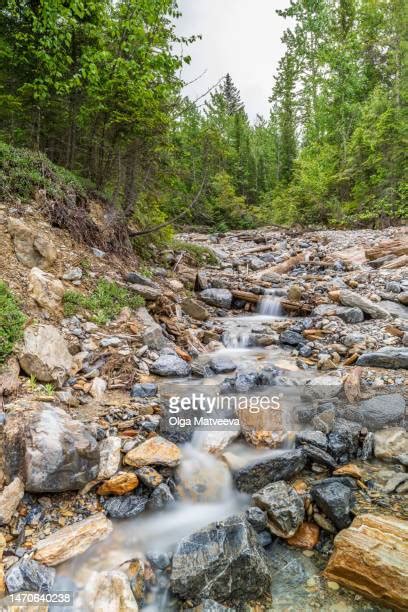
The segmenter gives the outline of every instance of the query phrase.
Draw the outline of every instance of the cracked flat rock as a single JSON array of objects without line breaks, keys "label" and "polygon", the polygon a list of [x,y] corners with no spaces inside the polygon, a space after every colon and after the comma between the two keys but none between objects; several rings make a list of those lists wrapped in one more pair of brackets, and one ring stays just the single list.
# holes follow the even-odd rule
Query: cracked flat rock
[{"label": "cracked flat rock", "polygon": [[126,464],[139,468],[144,466],[157,465],[172,467],[177,466],[181,458],[181,452],[177,445],[159,436],[156,436],[147,440],[127,453],[124,460]]},{"label": "cracked flat rock", "polygon": [[110,520],[106,518],[103,513],[98,513],[88,518],[63,528],[46,537],[38,542],[34,555],[34,559],[47,566],[55,566],[84,552],[93,544],[106,538],[111,532],[113,528]]}]

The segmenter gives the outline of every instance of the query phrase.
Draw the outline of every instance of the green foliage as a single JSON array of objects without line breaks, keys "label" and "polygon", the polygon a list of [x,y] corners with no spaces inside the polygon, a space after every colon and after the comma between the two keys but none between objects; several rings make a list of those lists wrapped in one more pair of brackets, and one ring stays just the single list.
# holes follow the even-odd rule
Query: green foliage
[{"label": "green foliage", "polygon": [[140,296],[115,283],[104,280],[100,280],[91,294],[87,295],[74,291],[69,291],[64,294],[64,312],[66,316],[71,316],[80,311],[85,311],[92,315],[92,320],[101,326],[117,316],[124,307],[128,307],[134,309],[144,305],[144,299]]},{"label": "green foliage", "polygon": [[0,364],[4,362],[7,357],[13,350],[15,343],[21,339],[23,334],[23,330],[26,318],[12,294],[4,282],[0,282]]},{"label": "green foliage", "polygon": [[188,253],[188,254],[197,266],[210,265],[218,265],[218,259],[212,250],[206,247],[192,243],[175,240],[172,244],[175,251],[184,252]]}]

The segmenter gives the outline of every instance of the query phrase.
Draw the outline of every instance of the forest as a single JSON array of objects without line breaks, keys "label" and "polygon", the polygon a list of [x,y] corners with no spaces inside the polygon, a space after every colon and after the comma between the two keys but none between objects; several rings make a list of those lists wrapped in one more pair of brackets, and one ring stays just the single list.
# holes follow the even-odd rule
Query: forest
[{"label": "forest", "polygon": [[[228,73],[208,94],[192,101],[183,95],[182,65],[192,60],[187,54],[200,32],[193,32],[189,38],[177,36],[176,23],[181,14],[174,0],[5,0],[0,11],[0,195],[6,193],[11,168],[21,156],[47,158],[73,175],[87,189],[92,188],[109,200],[127,223],[141,230],[159,225],[162,229],[152,234],[152,240],[167,240],[172,231],[172,222],[220,231],[271,224],[344,227],[382,227],[408,218],[407,147],[407,42],[408,4],[402,0],[294,0],[279,16],[290,23],[284,33],[285,51],[275,75],[265,75],[272,83],[269,115],[250,122],[238,89]],[[37,183],[45,180],[34,163]],[[24,196],[24,184],[17,189]]]}]

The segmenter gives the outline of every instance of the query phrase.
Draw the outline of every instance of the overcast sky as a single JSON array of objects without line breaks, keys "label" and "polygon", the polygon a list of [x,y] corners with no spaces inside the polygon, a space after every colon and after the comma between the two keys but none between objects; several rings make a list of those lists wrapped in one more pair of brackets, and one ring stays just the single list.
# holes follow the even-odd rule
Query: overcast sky
[{"label": "overcast sky", "polygon": [[250,117],[254,119],[257,113],[267,115],[269,111],[268,99],[273,85],[273,76],[280,58],[285,50],[280,40],[283,31],[287,25],[287,21],[276,15],[275,10],[289,7],[289,0],[179,0],[179,7],[183,15],[178,24],[178,32],[185,35],[202,34],[202,40],[196,42],[189,47],[188,52],[192,57],[191,65],[186,67],[183,74],[186,81],[192,80],[206,70],[206,74],[196,82],[187,87],[186,92],[191,98],[195,98],[203,93],[223,75],[229,72],[240,91]]}]

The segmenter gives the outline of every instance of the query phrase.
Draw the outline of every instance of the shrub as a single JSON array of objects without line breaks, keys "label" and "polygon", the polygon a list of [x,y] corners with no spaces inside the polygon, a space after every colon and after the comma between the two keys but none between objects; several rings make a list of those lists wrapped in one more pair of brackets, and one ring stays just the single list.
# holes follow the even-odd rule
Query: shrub
[{"label": "shrub", "polygon": [[114,282],[110,282],[106,280],[100,280],[94,290],[90,295],[85,295],[79,292],[73,291],[69,291],[64,294],[64,312],[66,316],[70,316],[82,310],[91,314],[93,321],[101,325],[116,317],[125,306],[134,309],[144,305],[144,299],[140,296],[118,285]]},{"label": "shrub", "polygon": [[15,343],[21,339],[26,318],[12,294],[4,282],[0,282],[0,363],[3,363],[7,357],[13,350]]},{"label": "shrub", "polygon": [[205,264],[210,265],[215,265],[219,264],[218,259],[211,249],[197,244],[180,241],[173,241],[173,248],[177,251],[185,251],[189,255],[196,265],[200,266]]}]

